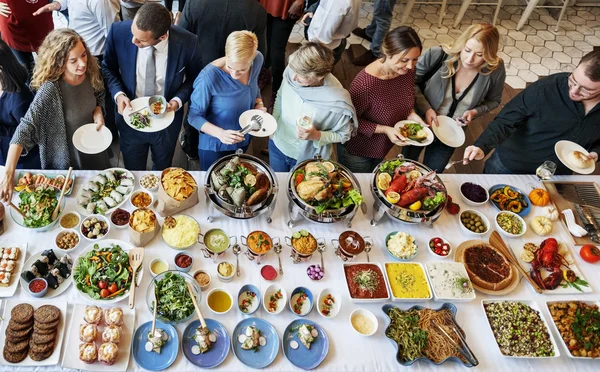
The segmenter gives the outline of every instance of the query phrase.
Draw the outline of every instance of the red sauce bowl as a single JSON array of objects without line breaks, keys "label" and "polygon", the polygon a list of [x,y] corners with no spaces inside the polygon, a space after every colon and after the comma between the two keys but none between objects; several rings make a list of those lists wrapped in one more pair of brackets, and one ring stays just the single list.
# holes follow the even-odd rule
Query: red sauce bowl
[{"label": "red sauce bowl", "polygon": [[175,256],[174,262],[175,261],[176,268],[180,271],[186,272],[190,271],[193,262],[193,258],[189,255],[185,253],[180,253]]},{"label": "red sauce bowl", "polygon": [[48,289],[48,285],[46,280],[42,278],[36,278],[32,280],[31,280],[27,286],[27,289],[30,294],[34,297],[42,297],[47,293]]},{"label": "red sauce bowl", "polygon": [[264,265],[261,270],[261,274],[264,279],[268,281],[271,281],[277,278],[277,271],[273,266],[269,265]]}]

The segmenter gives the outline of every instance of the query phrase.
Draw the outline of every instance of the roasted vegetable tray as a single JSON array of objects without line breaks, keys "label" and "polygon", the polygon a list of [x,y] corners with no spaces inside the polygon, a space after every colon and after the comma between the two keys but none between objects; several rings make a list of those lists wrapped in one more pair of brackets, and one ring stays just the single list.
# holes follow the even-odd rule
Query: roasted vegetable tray
[{"label": "roasted vegetable tray", "polygon": [[490,196],[489,201],[495,208],[501,211],[510,211],[515,213],[522,217],[527,216],[531,210],[531,202],[527,194],[521,190],[513,186],[504,184],[496,184],[488,190]]}]

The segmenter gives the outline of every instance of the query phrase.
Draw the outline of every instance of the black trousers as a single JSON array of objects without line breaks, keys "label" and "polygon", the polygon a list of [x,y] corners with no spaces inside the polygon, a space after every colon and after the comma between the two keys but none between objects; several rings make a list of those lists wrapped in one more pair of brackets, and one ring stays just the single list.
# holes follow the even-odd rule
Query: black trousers
[{"label": "black trousers", "polygon": [[[165,0],[165,6],[168,10],[173,11],[173,0]],[[186,0],[178,0],[178,11],[181,12],[182,12],[186,2]]]},{"label": "black trousers", "polygon": [[264,65],[265,69],[271,68],[273,81],[272,84],[272,89],[273,93],[277,93],[281,85],[286,64],[285,56],[287,43],[294,26],[296,20],[289,18],[285,20],[268,14],[267,23],[267,54]]}]

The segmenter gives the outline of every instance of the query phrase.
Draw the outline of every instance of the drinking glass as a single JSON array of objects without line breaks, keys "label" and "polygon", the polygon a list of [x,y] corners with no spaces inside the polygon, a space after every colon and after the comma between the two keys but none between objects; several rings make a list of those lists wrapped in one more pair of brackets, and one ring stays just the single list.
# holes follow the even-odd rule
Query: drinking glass
[{"label": "drinking glass", "polygon": [[554,162],[550,161],[546,161],[536,169],[536,174],[539,180],[541,181],[545,180],[549,180],[554,174],[556,170],[557,166]]}]

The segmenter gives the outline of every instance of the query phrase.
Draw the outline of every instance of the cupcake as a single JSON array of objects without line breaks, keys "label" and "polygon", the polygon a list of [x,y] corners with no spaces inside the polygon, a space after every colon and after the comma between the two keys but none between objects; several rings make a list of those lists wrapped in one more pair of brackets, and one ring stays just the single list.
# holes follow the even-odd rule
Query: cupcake
[{"label": "cupcake", "polygon": [[93,324],[99,324],[102,318],[102,309],[96,306],[92,305],[91,306],[87,306],[85,310],[84,320],[88,323]]},{"label": "cupcake", "polygon": [[86,342],[88,343],[84,343],[80,344],[79,349],[79,356],[80,360],[86,363],[91,363],[95,362],[98,356],[98,351],[96,346],[94,342]]},{"label": "cupcake", "polygon": [[107,326],[108,325],[114,325],[119,326],[123,324],[123,312],[121,308],[113,308],[105,310],[104,311],[104,320]]},{"label": "cupcake", "polygon": [[98,330],[96,324],[82,324],[80,325],[79,336],[80,340],[85,343],[93,342],[96,339]]},{"label": "cupcake", "polygon": [[99,361],[107,365],[112,365],[115,361],[117,357],[118,351],[118,345],[112,342],[103,343],[98,350],[98,361]]},{"label": "cupcake", "polygon": [[106,327],[105,328],[102,334],[102,338],[103,342],[111,342],[117,344],[119,343],[120,339],[120,332],[121,328],[118,326],[111,325]]}]

